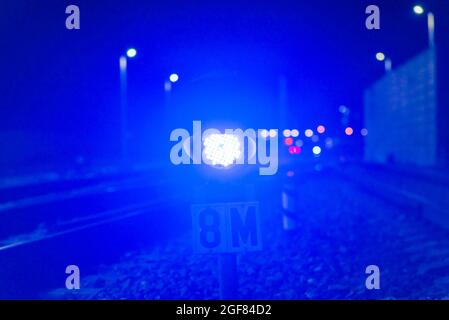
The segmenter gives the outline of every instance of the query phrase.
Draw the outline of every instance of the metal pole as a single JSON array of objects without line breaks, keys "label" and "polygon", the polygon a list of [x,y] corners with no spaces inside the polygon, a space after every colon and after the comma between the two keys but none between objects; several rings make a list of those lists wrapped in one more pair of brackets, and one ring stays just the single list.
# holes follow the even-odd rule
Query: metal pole
[{"label": "metal pole", "polygon": [[434,15],[432,12],[428,12],[427,16],[428,32],[429,42],[429,46],[430,48],[434,48],[435,44],[435,36],[434,38],[435,32],[435,22]]},{"label": "metal pole", "polygon": [[385,61],[385,71],[389,72],[390,71],[392,70],[392,60],[390,58],[386,58]]},{"label": "metal pole", "polygon": [[219,256],[219,277],[220,299],[223,300],[234,300],[238,299],[238,285],[237,262],[237,258],[235,253],[221,253]]},{"label": "metal pole", "polygon": [[127,59],[125,56],[121,56],[119,61],[120,69],[120,89],[121,117],[121,148],[122,158],[123,164],[127,165],[128,161],[128,131],[127,127],[128,123],[127,114]]}]

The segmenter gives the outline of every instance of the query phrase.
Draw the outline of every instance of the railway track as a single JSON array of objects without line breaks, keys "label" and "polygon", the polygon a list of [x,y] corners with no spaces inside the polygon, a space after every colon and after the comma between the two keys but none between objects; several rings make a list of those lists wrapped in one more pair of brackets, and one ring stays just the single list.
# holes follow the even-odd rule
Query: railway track
[{"label": "railway track", "polygon": [[[394,197],[384,197],[386,191],[380,183],[364,187],[359,179],[350,179],[339,172],[324,170],[318,173],[304,175],[298,174],[292,179],[297,195],[297,228],[287,233],[282,230],[280,207],[280,191],[271,180],[257,188],[258,197],[261,202],[264,251],[240,255],[239,260],[240,297],[246,299],[439,299],[449,297],[449,237],[447,231],[422,216],[419,206],[407,205],[407,200],[394,201]],[[100,211],[60,223],[61,233],[1,251],[0,259],[7,264],[1,266],[2,281],[12,279],[5,290],[0,290],[3,297],[42,297],[62,299],[88,298],[93,299],[212,299],[218,297],[216,256],[193,255],[189,231],[190,219],[188,212],[190,194],[182,198],[186,205],[180,209],[178,198],[168,198],[166,194],[148,202],[131,203],[121,207]],[[78,264],[86,278],[83,289],[77,294],[69,293],[62,287],[65,277],[64,269],[67,264]],[[365,267],[372,264],[378,265],[381,272],[381,290],[367,290],[365,286]],[[27,275],[17,283],[17,272]],[[16,265],[8,265],[8,261],[14,261]],[[100,272],[98,265],[106,265]],[[178,227],[173,229],[173,220]],[[372,182],[368,176],[366,182]],[[273,197],[276,191],[279,197]]]},{"label": "railway track", "polygon": [[[369,264],[378,264],[383,272],[385,286],[379,293],[371,292],[361,289],[355,298],[415,298],[419,299],[434,298],[447,298],[449,294],[448,284],[449,276],[449,234],[446,226],[430,218],[427,209],[423,210],[423,205],[430,203],[437,208],[441,203],[432,203],[432,198],[425,195],[432,190],[420,190],[418,186],[409,185],[413,182],[425,183],[428,187],[436,182],[439,188],[448,186],[443,182],[425,179],[414,174],[394,173],[390,170],[371,170],[368,175],[366,167],[358,170],[336,171],[332,171],[318,178],[322,183],[324,195],[326,190],[325,183],[334,190],[329,192],[339,205],[349,207],[346,211],[347,217],[339,216],[335,222],[342,230],[346,229],[349,237],[353,237],[358,240],[352,244],[356,250],[353,255]],[[325,197],[310,194],[315,203],[327,203]],[[340,200],[335,199],[337,193]],[[306,206],[301,209],[307,211]],[[342,192],[336,189],[347,190]],[[314,208],[319,211],[319,206]],[[346,223],[338,220],[346,220]],[[410,191],[405,187],[410,187]],[[338,210],[334,205],[334,210]]]},{"label": "railway track", "polygon": [[83,186],[68,190],[56,191],[49,194],[39,194],[29,198],[20,198],[1,206],[3,223],[0,229],[0,298],[38,298],[40,293],[57,285],[64,276],[65,266],[72,264],[82,265],[84,272],[91,272],[101,264],[113,262],[128,251],[151,246],[167,239],[183,229],[185,221],[179,211],[185,210],[181,193],[166,194],[165,190],[170,183],[167,179],[151,179],[144,176]]}]

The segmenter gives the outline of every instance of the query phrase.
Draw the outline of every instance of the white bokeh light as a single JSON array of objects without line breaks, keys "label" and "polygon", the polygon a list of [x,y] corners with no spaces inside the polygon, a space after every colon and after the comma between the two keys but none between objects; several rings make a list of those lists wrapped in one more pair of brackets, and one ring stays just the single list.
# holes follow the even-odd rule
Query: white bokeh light
[{"label": "white bokeh light", "polygon": [[218,165],[220,166],[227,167],[232,164],[240,157],[241,153],[241,146],[239,140],[235,135],[229,134],[209,134],[204,140],[204,154],[207,160],[214,166]]},{"label": "white bokeh light", "polygon": [[177,82],[179,79],[179,78],[178,74],[174,73],[172,73],[171,75],[170,73],[169,80],[173,83]]},{"label": "white bokeh light", "polygon": [[291,129],[291,136],[294,137],[298,137],[299,135],[299,131],[297,129],[293,129],[292,131]]},{"label": "white bokeh light", "polygon": [[277,135],[277,130],[273,129],[270,129],[269,131],[269,135],[271,138],[275,138]]},{"label": "white bokeh light", "polygon": [[313,136],[314,132],[313,134],[313,130],[309,129],[308,129],[306,130],[305,131],[305,136],[309,138]]},{"label": "white bokeh light", "polygon": [[318,146],[314,146],[312,150],[314,154],[315,155],[317,156],[321,154],[321,148]]},{"label": "white bokeh light", "polygon": [[129,48],[131,49],[128,49],[126,53],[128,58],[134,58],[137,54],[137,50],[133,48]]}]

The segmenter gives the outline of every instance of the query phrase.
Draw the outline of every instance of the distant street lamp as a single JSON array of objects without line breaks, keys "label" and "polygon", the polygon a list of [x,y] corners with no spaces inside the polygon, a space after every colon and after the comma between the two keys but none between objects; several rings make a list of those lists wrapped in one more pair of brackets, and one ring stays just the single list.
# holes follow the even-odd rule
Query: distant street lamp
[{"label": "distant street lamp", "polygon": [[424,13],[424,11],[423,7],[419,5],[415,5],[413,9],[415,13],[419,15]]},{"label": "distant street lamp", "polygon": [[128,164],[128,138],[129,134],[128,129],[128,112],[127,89],[127,68],[128,58],[133,59],[137,54],[136,49],[131,48],[126,51],[126,56],[124,55],[120,56],[119,60],[120,74],[120,98],[121,112],[120,116],[121,120],[121,152],[122,160],[125,165]]},{"label": "distant street lamp", "polygon": [[386,57],[384,53],[382,52],[378,52],[376,55],[376,60],[381,61],[379,62],[384,62],[385,71],[387,71],[387,72],[392,70],[392,62],[390,58]]},{"label": "distant street lamp", "polygon": [[134,58],[137,54],[137,50],[135,48],[131,48],[127,50],[127,54],[126,52],[128,58]]},{"label": "distant street lamp", "polygon": [[[429,48],[433,48],[435,44],[435,21],[434,14],[428,10],[427,15],[427,22],[428,34]],[[420,5],[415,5],[413,8],[414,13],[418,15],[421,15],[425,13],[425,8]]]},{"label": "distant street lamp", "polygon": [[179,79],[179,78],[178,74],[174,73],[170,74],[169,78],[170,82],[174,83],[178,81]]}]

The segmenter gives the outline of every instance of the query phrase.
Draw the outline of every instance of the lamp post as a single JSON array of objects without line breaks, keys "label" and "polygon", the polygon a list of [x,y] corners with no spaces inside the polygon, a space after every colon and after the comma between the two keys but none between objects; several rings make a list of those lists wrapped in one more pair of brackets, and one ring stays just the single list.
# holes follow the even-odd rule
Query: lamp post
[{"label": "lamp post", "polygon": [[[435,20],[434,15],[431,11],[427,11],[427,21],[428,35],[429,47],[432,48],[435,46]],[[425,13],[425,9],[420,5],[415,5],[413,8],[414,13],[418,15],[421,15]]]},{"label": "lamp post", "polygon": [[381,61],[379,62],[384,62],[385,71],[388,72],[392,70],[392,62],[390,58],[386,57],[384,53],[382,52],[378,52],[376,55],[376,60]]},{"label": "lamp post", "polygon": [[127,70],[128,58],[130,59],[134,58],[137,54],[136,49],[132,48],[127,50],[126,55],[122,55],[119,59],[120,77],[120,105],[121,133],[121,153],[123,164],[127,166],[129,158],[128,149],[128,138],[129,134],[128,129],[128,112],[127,89]]}]

